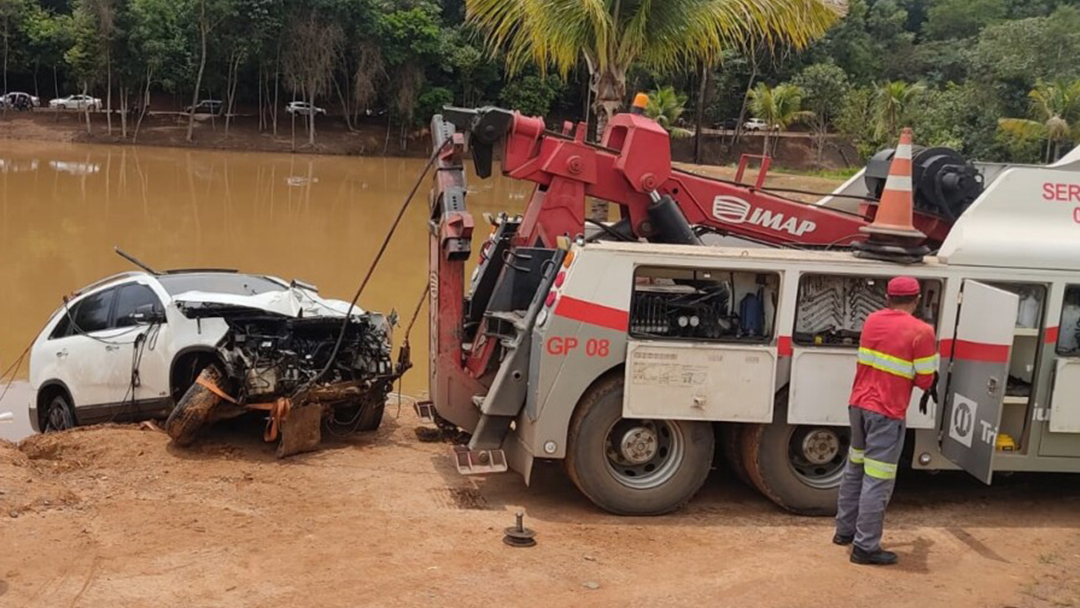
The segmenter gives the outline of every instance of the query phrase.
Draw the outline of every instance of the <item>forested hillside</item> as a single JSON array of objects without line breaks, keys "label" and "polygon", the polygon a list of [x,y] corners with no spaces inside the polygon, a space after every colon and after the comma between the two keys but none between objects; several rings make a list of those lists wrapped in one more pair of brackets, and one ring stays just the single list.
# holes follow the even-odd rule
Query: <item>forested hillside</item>
[{"label": "forested hillside", "polygon": [[[582,119],[594,103],[585,53],[568,69],[519,61],[508,71],[505,41],[476,19],[472,0],[0,0],[0,35],[3,45],[4,91],[30,91],[43,99],[84,91],[103,99],[103,106],[136,112],[146,97],[178,109],[200,99],[221,99],[227,107],[259,115],[261,128],[273,129],[282,105],[294,99],[313,100],[351,128],[359,121],[390,121],[402,132],[422,127],[442,104],[496,104],[555,118]],[[1063,153],[1080,137],[1080,3],[1076,0],[849,0],[843,17],[821,37],[811,36],[801,43],[729,45],[720,55],[655,66],[644,60],[631,65],[626,74],[626,97],[638,90],[672,89],[654,95],[655,109],[678,135],[690,135],[700,126],[741,125],[745,118],[760,117],[776,128],[797,128],[823,135],[840,132],[865,156],[890,140],[902,124],[912,125],[921,144],[950,146],[982,159],[1040,161]],[[701,0],[664,0],[676,4],[710,4]],[[567,0],[549,0],[553,8]]]}]

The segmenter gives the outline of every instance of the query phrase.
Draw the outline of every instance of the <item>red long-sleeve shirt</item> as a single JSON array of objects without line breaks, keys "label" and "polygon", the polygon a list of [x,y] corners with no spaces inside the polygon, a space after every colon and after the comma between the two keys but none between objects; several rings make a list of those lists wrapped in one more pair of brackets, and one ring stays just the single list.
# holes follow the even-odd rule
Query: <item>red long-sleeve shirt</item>
[{"label": "red long-sleeve shirt", "polygon": [[934,374],[939,365],[934,330],[930,325],[903,311],[884,309],[871,314],[867,319],[862,330],[855,381],[849,404],[895,419],[905,419],[913,387],[917,386],[924,391],[931,386]]}]

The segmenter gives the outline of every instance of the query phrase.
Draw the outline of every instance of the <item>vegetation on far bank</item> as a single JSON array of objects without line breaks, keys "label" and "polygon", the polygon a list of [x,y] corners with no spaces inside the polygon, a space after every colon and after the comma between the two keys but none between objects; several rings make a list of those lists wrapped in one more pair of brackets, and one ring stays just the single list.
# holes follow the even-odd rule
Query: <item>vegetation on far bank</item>
[{"label": "vegetation on far bank", "polygon": [[[123,137],[134,137],[146,100],[172,97],[175,110],[202,99],[220,99],[225,107],[258,115],[259,128],[276,133],[286,103],[299,99],[326,108],[351,130],[362,120],[380,119],[403,147],[408,133],[422,127],[444,104],[509,106],[528,114],[601,123],[640,89],[653,91],[650,112],[677,136],[701,134],[701,127],[740,126],[750,117],[761,118],[773,128],[794,127],[812,132],[820,155],[838,133],[853,143],[864,157],[892,141],[901,125],[912,125],[920,145],[946,145],[980,159],[1033,162],[1054,159],[1080,140],[1080,11],[1075,0],[670,0],[664,2],[581,0],[0,0],[0,41],[3,45],[4,91],[29,91],[43,98],[87,91],[122,113],[107,123]],[[315,140],[317,117],[304,116],[309,141]],[[766,135],[762,144],[767,151],[777,140]]]}]

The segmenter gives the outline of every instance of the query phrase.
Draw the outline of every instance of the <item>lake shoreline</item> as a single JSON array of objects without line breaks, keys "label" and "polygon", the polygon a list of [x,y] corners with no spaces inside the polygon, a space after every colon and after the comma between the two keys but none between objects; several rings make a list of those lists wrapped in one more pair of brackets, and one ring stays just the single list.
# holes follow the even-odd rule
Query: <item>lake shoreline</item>
[{"label": "lake shoreline", "polygon": [[338,117],[322,117],[316,121],[316,145],[309,145],[307,134],[301,119],[297,118],[293,138],[293,123],[284,116],[279,117],[278,136],[268,131],[260,131],[257,118],[253,116],[238,116],[230,119],[229,131],[226,137],[224,117],[197,116],[193,141],[187,141],[187,117],[174,112],[149,114],[140,128],[137,140],[133,141],[134,119],[129,122],[127,139],[121,136],[120,116],[113,116],[113,134],[109,136],[106,116],[101,113],[91,113],[91,132],[87,133],[84,114],[70,111],[56,112],[39,109],[32,112],[9,111],[0,121],[0,140],[140,146],[234,151],[407,158],[423,158],[429,154],[430,144],[426,129],[409,134],[403,150],[396,128],[392,129],[388,139],[386,123],[368,122],[354,125],[352,130]]}]

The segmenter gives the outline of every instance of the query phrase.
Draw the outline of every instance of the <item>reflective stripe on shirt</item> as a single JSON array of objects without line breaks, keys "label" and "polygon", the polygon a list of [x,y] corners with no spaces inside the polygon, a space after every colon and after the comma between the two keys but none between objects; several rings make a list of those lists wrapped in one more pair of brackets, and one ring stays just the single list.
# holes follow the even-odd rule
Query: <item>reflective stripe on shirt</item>
[{"label": "reflective stripe on shirt", "polygon": [[862,364],[887,373],[909,379],[914,379],[916,370],[915,365],[912,361],[906,360],[864,347],[860,347],[858,354],[858,363]]},{"label": "reflective stripe on shirt", "polygon": [[934,373],[938,370],[940,362],[938,354],[934,354],[933,356],[914,360],[913,364],[916,375],[930,375]]}]

